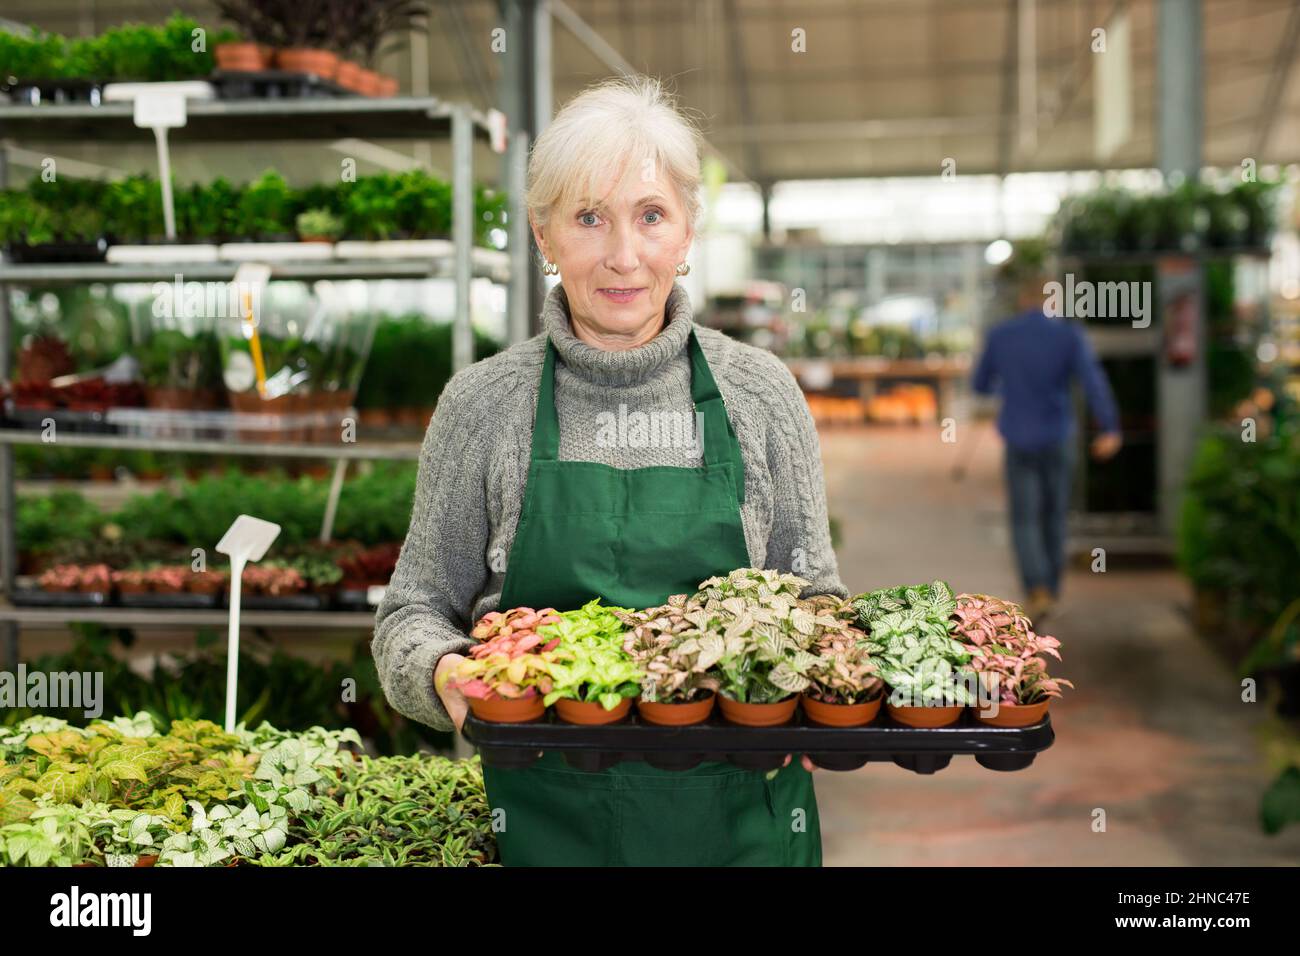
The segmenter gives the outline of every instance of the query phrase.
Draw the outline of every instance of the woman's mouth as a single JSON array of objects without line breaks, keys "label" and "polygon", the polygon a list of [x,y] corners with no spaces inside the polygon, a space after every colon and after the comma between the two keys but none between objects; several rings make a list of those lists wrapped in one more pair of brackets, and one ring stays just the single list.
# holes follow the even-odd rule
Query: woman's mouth
[{"label": "woman's mouth", "polygon": [[627,303],[632,301],[645,290],[639,286],[638,288],[602,288],[598,290],[599,293],[612,301],[619,303]]}]

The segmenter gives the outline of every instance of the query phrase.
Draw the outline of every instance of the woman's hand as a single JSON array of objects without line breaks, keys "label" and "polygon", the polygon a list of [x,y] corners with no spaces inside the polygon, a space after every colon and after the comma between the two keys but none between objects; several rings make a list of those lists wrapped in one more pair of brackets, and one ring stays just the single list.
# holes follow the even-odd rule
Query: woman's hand
[{"label": "woman's hand", "polygon": [[[808,755],[801,755],[801,764],[807,771],[812,772],[817,769],[810,759]],[[782,766],[788,766],[792,758],[792,755],[787,754]]]},{"label": "woman's hand", "polygon": [[435,668],[433,679],[435,690],[453,722],[455,729],[460,731],[468,713],[468,702],[461,691],[446,685],[451,675],[461,661],[466,659],[462,654],[447,653],[440,658]]}]

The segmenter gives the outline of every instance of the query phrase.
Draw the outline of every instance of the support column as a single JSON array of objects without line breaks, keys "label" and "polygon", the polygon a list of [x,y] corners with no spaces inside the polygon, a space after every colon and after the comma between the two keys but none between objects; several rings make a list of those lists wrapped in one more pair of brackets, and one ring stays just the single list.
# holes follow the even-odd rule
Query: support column
[{"label": "support column", "polygon": [[[502,161],[501,181],[506,184],[509,205],[511,258],[509,325],[512,342],[517,335],[525,338],[539,330],[538,320],[545,291],[536,260],[528,227],[523,197],[527,149],[549,122],[552,114],[551,12],[548,0],[501,0],[506,36],[506,47],[500,101],[507,116],[510,144]],[[522,234],[524,241],[522,249],[516,247],[516,237]]]},{"label": "support column", "polygon": [[[1176,532],[1183,485],[1207,410],[1206,348],[1207,344],[1202,261],[1164,261],[1157,270],[1157,298],[1163,323],[1168,324],[1175,301],[1189,295],[1194,297],[1196,324],[1196,353],[1189,363],[1176,366],[1169,362],[1162,344],[1156,363],[1158,428],[1157,443],[1158,507],[1161,529],[1169,536]],[[1203,41],[1203,12],[1201,0],[1159,0],[1157,11],[1157,47],[1156,102],[1158,164],[1167,181],[1198,178],[1201,169],[1204,104]]]}]

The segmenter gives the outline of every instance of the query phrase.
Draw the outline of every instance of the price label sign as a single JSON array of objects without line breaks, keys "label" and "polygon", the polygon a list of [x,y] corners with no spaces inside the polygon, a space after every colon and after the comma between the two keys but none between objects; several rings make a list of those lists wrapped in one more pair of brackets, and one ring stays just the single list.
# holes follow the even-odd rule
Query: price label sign
[{"label": "price label sign", "polygon": [[139,92],[134,99],[134,122],[137,127],[153,129],[185,127],[187,118],[185,97],[182,92],[175,90],[152,90]]}]

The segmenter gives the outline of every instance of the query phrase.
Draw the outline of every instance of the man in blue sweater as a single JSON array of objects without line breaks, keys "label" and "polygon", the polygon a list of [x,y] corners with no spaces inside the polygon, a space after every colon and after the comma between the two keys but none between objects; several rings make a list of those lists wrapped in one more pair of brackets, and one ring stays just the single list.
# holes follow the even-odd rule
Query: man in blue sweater
[{"label": "man in blue sweater", "polygon": [[1005,444],[1005,465],[1012,536],[1021,578],[1027,597],[1025,611],[1035,622],[1046,614],[1059,596],[1065,554],[1067,516],[1074,459],[1074,419],[1071,391],[1074,380],[1082,381],[1089,408],[1102,430],[1091,444],[1092,457],[1104,461],[1114,456],[1121,446],[1118,413],[1110,385],[1080,325],[1066,319],[1046,316],[1043,309],[1047,277],[1036,272],[1019,283],[1018,314],[991,329],[974,374],[973,389],[980,395],[1000,394],[1002,401],[997,424]]}]

